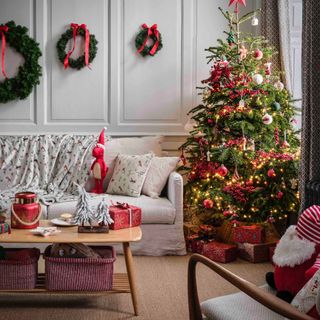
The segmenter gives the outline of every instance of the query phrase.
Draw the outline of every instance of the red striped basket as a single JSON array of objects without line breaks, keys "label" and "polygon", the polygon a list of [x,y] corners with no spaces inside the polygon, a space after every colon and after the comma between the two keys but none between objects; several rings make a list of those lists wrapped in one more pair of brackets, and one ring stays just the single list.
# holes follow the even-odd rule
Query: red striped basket
[{"label": "red striped basket", "polygon": [[40,254],[40,250],[35,248],[31,248],[29,249],[6,249],[6,252],[16,252],[20,250],[25,250],[29,251],[30,258],[21,260],[0,260],[0,290],[7,289],[34,289],[36,285],[37,276],[38,272],[38,262]]},{"label": "red striped basket", "polygon": [[114,261],[116,260],[114,248],[110,246],[92,247],[93,250],[101,255],[101,259],[81,258],[58,258],[49,256],[51,248],[49,245],[44,252],[45,266],[45,281],[47,289],[53,291],[103,291],[112,289],[113,281],[113,269]]}]

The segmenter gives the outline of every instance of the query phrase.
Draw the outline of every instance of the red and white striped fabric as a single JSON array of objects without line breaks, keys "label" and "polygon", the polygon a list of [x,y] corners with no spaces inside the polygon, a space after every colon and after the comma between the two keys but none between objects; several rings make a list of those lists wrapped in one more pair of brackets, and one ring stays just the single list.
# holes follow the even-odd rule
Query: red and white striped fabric
[{"label": "red and white striped fabric", "polygon": [[299,218],[296,229],[298,236],[303,239],[306,239],[317,244],[320,244],[320,206],[316,205],[314,205],[304,210],[304,211]]}]

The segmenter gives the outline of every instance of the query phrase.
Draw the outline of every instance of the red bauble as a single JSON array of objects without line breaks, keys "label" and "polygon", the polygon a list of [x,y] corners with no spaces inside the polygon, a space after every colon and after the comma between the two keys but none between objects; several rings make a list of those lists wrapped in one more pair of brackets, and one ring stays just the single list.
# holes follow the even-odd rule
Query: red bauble
[{"label": "red bauble", "polygon": [[283,197],[283,192],[279,191],[277,194],[277,198],[280,199]]},{"label": "red bauble", "polygon": [[213,200],[209,199],[205,199],[203,202],[204,207],[208,209],[209,209],[213,208],[214,204]]},{"label": "red bauble", "polygon": [[228,169],[223,165],[221,165],[218,169],[217,173],[218,171],[218,173],[221,177],[225,177],[228,173]]},{"label": "red bauble", "polygon": [[276,174],[274,170],[275,169],[269,169],[267,173],[268,177],[273,178],[277,175]]},{"label": "red bauble", "polygon": [[259,60],[261,60],[263,56],[263,52],[260,50],[258,49],[254,51],[253,55],[254,59]]}]

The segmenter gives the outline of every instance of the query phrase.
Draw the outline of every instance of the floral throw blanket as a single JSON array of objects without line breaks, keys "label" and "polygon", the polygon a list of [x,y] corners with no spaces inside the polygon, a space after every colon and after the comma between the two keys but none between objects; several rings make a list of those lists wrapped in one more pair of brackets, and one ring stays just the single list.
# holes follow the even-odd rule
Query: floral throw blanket
[{"label": "floral throw blanket", "polygon": [[91,152],[96,142],[96,138],[92,135],[59,135],[35,135],[13,136],[0,136],[0,202],[4,207],[9,208],[16,193],[22,191],[32,191],[38,194],[39,199],[46,204],[57,201],[67,201],[75,198],[77,187],[72,183],[75,182],[84,186],[90,172],[90,167],[92,160]]}]

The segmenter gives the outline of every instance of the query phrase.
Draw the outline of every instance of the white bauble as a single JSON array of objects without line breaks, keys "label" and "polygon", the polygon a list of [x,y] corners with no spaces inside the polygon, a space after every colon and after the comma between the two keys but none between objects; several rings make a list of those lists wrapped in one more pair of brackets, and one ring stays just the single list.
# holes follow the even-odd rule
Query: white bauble
[{"label": "white bauble", "polygon": [[253,26],[257,26],[259,23],[259,21],[257,17],[253,17],[251,21],[251,25]]},{"label": "white bauble", "polygon": [[267,114],[265,114],[262,118],[263,123],[266,125],[270,125],[273,121],[273,117],[271,115]]},{"label": "white bauble", "polygon": [[263,81],[263,76],[260,74],[257,74],[253,75],[252,79],[255,84],[260,85]]},{"label": "white bauble", "polygon": [[274,86],[277,90],[282,91],[284,88],[284,84],[279,80],[276,82],[275,82]]}]

